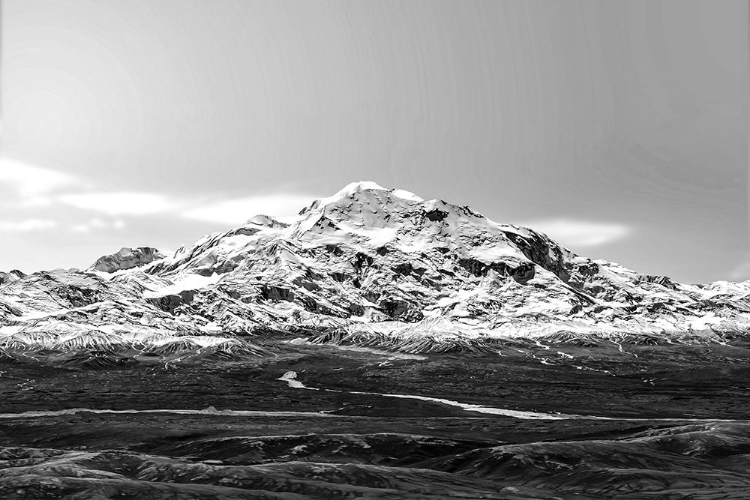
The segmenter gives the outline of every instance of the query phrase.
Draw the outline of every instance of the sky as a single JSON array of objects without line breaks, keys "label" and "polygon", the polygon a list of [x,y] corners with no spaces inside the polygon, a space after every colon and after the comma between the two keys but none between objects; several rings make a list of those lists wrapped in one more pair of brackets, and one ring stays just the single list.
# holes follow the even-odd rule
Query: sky
[{"label": "sky", "polygon": [[0,270],[87,267],[99,257],[127,246],[152,246],[170,251],[192,243],[204,234],[229,229],[256,214],[292,215],[315,199],[331,195],[352,181],[366,180],[471,207],[497,222],[522,224],[544,232],[581,255],[609,260],[644,273],[666,275],[684,283],[750,279],[750,230],[748,195],[748,60],[748,4],[743,0],[397,0],[2,0],[0,87]]}]

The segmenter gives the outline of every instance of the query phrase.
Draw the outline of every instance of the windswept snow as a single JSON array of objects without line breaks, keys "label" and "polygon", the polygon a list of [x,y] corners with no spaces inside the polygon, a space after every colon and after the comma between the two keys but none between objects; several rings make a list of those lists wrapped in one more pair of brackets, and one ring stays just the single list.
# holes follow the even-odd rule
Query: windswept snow
[{"label": "windswept snow", "polygon": [[413,193],[402,189],[394,189],[392,192],[394,196],[407,200],[415,202],[423,202],[424,200],[420,197]]},{"label": "windswept snow", "polygon": [[210,276],[203,276],[195,274],[186,274],[181,276],[171,285],[152,290],[145,291],[142,297],[147,298],[161,297],[167,295],[176,294],[188,290],[196,290],[205,288],[216,283],[222,278],[217,273]]},{"label": "windswept snow", "polygon": [[468,250],[468,255],[478,260],[490,263],[510,257],[523,258],[523,256],[517,249],[513,248],[507,243],[492,242],[488,242],[483,244],[473,247]]},{"label": "windswept snow", "polygon": [[288,371],[282,375],[278,380],[281,380],[287,382],[288,386],[292,388],[303,389],[318,390],[317,388],[313,388],[307,387],[301,382],[296,379],[297,373],[293,371]]}]

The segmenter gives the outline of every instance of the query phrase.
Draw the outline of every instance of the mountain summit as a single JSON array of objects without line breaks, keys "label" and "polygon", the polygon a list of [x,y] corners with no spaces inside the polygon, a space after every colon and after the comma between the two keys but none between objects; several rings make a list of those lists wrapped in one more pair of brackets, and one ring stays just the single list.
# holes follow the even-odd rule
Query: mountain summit
[{"label": "mountain summit", "polygon": [[494,222],[469,208],[437,200],[425,200],[403,189],[386,189],[371,181],[350,184],[333,196],[316,200],[301,210],[296,222],[282,222],[268,216],[256,216],[231,231],[211,234],[167,257],[152,248],[126,249],[100,259],[88,271],[68,270],[35,273],[0,282],[0,347],[43,344],[52,346],[77,345],[190,342],[203,346],[232,345],[238,336],[270,331],[309,334],[321,340],[386,343],[398,347],[531,338],[537,342],[576,338],[648,341],[722,342],[750,326],[750,284],[719,282],[707,285],[682,285],[662,276],[643,275],[609,262],[581,257],[533,229]]}]

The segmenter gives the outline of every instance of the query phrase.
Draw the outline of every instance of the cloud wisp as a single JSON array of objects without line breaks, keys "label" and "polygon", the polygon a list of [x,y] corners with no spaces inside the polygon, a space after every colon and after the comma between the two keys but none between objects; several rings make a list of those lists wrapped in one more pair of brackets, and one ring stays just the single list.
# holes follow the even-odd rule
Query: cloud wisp
[{"label": "cloud wisp", "polygon": [[173,212],[177,212],[184,204],[160,194],[140,192],[90,192],[86,193],[76,193],[60,195],[57,200],[62,203],[79,209],[91,211],[112,216],[139,216]]},{"label": "cloud wisp", "polygon": [[305,194],[269,193],[254,196],[233,198],[208,197],[193,197],[149,192],[104,190],[84,182],[75,176],[10,158],[0,155],[0,190],[5,198],[1,204],[6,208],[6,220],[0,220],[0,232],[38,231],[60,227],[79,233],[121,229],[127,225],[126,219],[158,215],[212,223],[231,225],[242,224],[254,215],[262,214],[284,219],[297,215],[300,209],[319,196]]},{"label": "cloud wisp", "polygon": [[279,193],[242,198],[223,200],[200,205],[185,211],[180,215],[190,219],[227,224],[242,224],[254,215],[267,215],[279,218],[285,218],[297,215],[302,208],[308,205],[316,197],[311,195],[304,195]]},{"label": "cloud wisp", "polygon": [[46,230],[54,228],[58,225],[55,220],[47,219],[37,219],[33,218],[19,221],[14,221],[0,220],[0,232],[29,232]]},{"label": "cloud wisp", "polygon": [[[239,198],[194,198],[147,192],[97,190],[95,186],[87,185],[75,176],[0,156],[0,186],[9,192],[15,217],[15,220],[0,220],[0,231],[7,232],[38,231],[64,226],[75,232],[86,233],[101,230],[121,229],[128,224],[124,219],[157,215],[177,217],[184,219],[230,225],[242,224],[252,216],[262,214],[284,219],[296,216],[299,210],[320,196],[295,193],[271,193]],[[562,218],[524,221],[521,225],[535,229],[566,245],[578,248],[588,248],[609,244],[625,238],[632,232],[630,227],[621,224]],[[67,220],[64,224],[60,215],[65,215]]]},{"label": "cloud wisp", "polygon": [[95,217],[87,221],[75,224],[69,227],[72,231],[82,233],[88,233],[95,230],[122,229],[127,225],[123,219],[116,219],[111,221],[102,219],[98,217]]},{"label": "cloud wisp", "polygon": [[308,195],[284,194],[268,194],[249,197],[224,199],[219,200],[207,198],[191,200],[185,197],[172,197],[156,193],[134,192],[113,192],[101,193],[91,192],[60,195],[57,199],[60,203],[105,216],[134,217],[152,215],[168,215],[193,220],[235,225],[242,224],[254,215],[267,215],[283,218],[295,215],[315,197]]},{"label": "cloud wisp", "polygon": [[632,233],[632,228],[623,224],[589,221],[564,218],[556,218],[529,221],[518,224],[546,234],[551,238],[567,246],[575,248],[590,248],[609,244],[624,239]]},{"label": "cloud wisp", "polygon": [[75,177],[54,170],[32,165],[28,163],[3,156],[0,156],[0,185],[5,185],[27,201],[45,195],[62,188],[80,184]]}]

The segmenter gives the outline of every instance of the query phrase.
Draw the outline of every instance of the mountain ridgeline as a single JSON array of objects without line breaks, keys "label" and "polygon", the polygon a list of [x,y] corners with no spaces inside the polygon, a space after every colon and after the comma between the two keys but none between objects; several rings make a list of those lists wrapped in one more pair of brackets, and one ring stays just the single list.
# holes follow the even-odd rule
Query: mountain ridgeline
[{"label": "mountain ridgeline", "polygon": [[27,275],[16,271],[0,274],[0,348],[8,352],[41,347],[51,349],[131,347],[160,351],[192,346],[204,353],[263,352],[251,341],[255,334],[273,332],[302,336],[313,342],[337,342],[384,346],[409,351],[426,351],[519,342],[582,343],[602,341],[641,343],[675,342],[696,343],[724,343],[744,334],[750,324],[750,283],[679,284],[663,276],[643,275],[607,261],[585,259],[533,229],[496,223],[469,208],[435,200],[426,200],[401,189],[386,189],[370,182],[353,183],[329,198],[315,200],[291,223],[257,215],[235,229],[206,236],[168,256],[152,248],[125,249],[100,259],[87,270],[58,270]]}]

